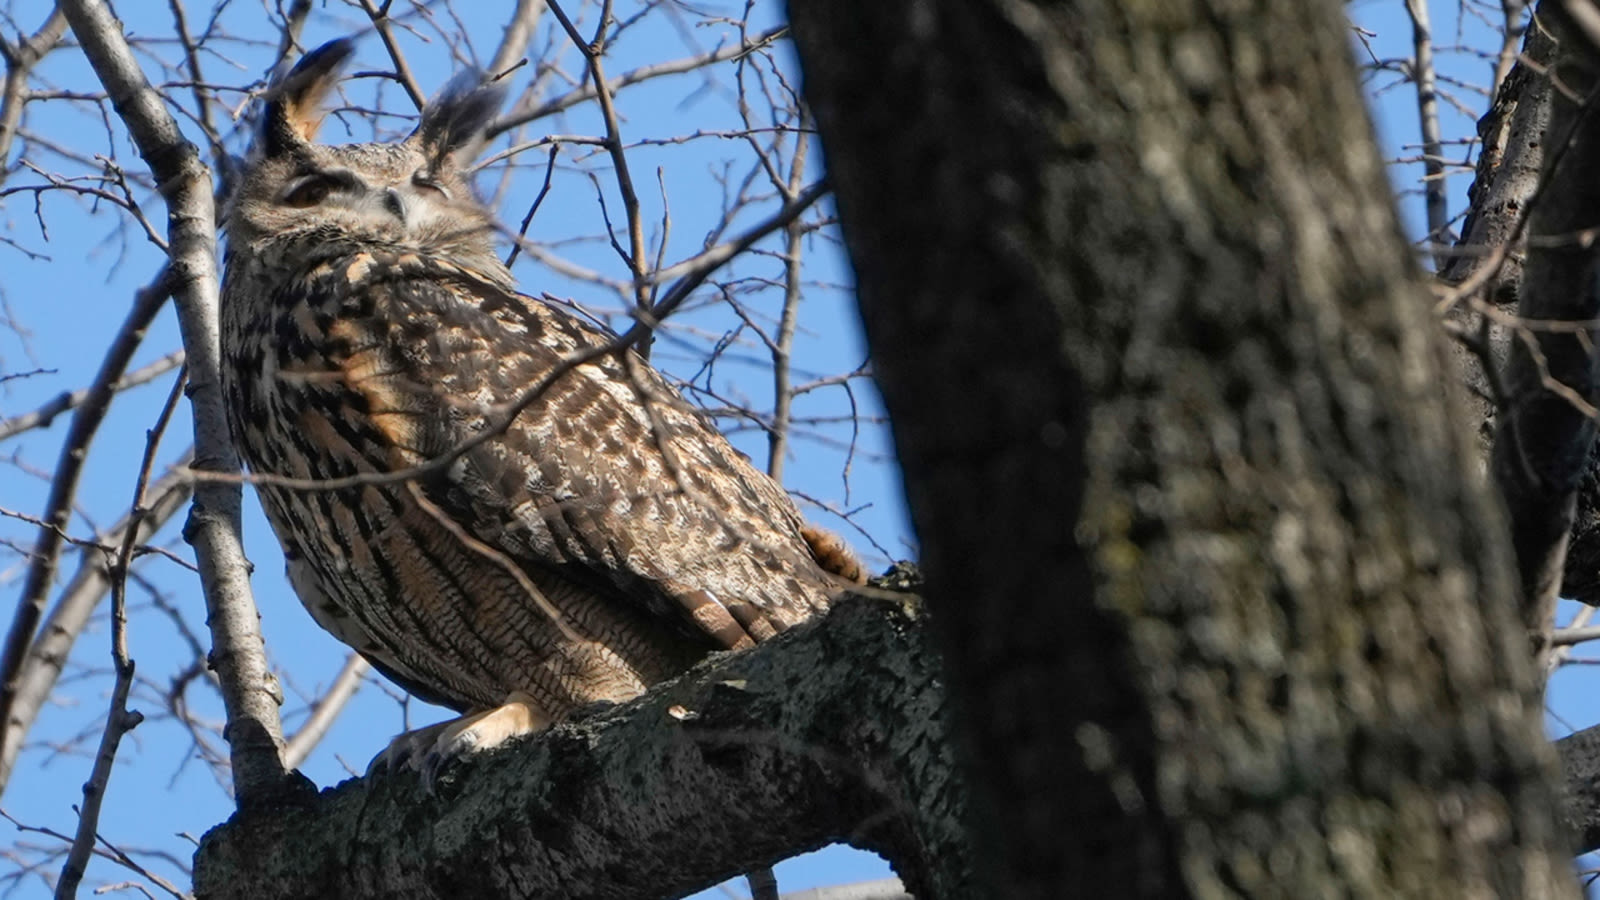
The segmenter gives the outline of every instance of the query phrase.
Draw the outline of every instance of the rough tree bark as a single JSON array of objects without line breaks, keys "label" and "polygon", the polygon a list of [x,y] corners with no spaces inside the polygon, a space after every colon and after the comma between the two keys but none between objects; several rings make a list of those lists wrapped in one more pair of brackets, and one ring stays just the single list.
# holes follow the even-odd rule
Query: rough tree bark
[{"label": "rough tree bark", "polygon": [[1509,514],[1512,541],[1520,568],[1525,622],[1540,652],[1546,649],[1565,569],[1579,491],[1595,437],[1596,378],[1593,329],[1564,327],[1600,318],[1600,250],[1582,234],[1600,221],[1600,183],[1592,175],[1593,160],[1600,151],[1600,116],[1590,113],[1600,82],[1600,52],[1566,17],[1559,2],[1541,6],[1541,22],[1553,30],[1557,45],[1552,72],[1565,89],[1552,92],[1540,188],[1527,208],[1527,248],[1513,339],[1504,373],[1505,395],[1497,424],[1492,466]]},{"label": "rough tree bark", "polygon": [[1464,437],[1436,324],[1399,225],[1352,65],[1340,3],[1297,0],[1037,3],[1026,0],[790,0],[806,85],[832,171],[878,381],[889,410],[951,680],[991,896],[1553,896],[1573,894],[1564,838],[1551,819],[1550,752],[1540,736],[1536,689],[1502,525]]},{"label": "rough tree bark", "polygon": [[205,837],[196,857],[196,895],[203,900],[519,897],[628,900],[676,897],[836,840],[882,852],[920,900],[962,900],[970,895],[961,803],[944,726],[938,656],[926,645],[921,617],[908,594],[905,602],[863,598],[844,602],[822,621],[800,627],[748,653],[724,655],[624,706],[567,723],[509,749],[474,758],[446,772],[435,797],[424,794],[414,773],[353,779],[332,790],[283,798],[279,807],[246,809]]},{"label": "rough tree bark", "polygon": [[[1478,126],[1483,146],[1469,198],[1472,207],[1463,228],[1462,251],[1439,277],[1450,286],[1482,282],[1475,294],[1494,315],[1475,321],[1473,307],[1465,301],[1452,312],[1456,322],[1489,339],[1489,360],[1457,346],[1465,381],[1473,387],[1486,452],[1497,423],[1497,401],[1520,404],[1514,427],[1507,428],[1509,440],[1517,443],[1519,430],[1550,446],[1535,467],[1503,466],[1503,484],[1530,527],[1522,542],[1531,548],[1555,546],[1563,536],[1542,527],[1541,505],[1561,509],[1567,501],[1551,502],[1541,493],[1575,491],[1576,498],[1561,580],[1561,595],[1593,604],[1600,603],[1600,456],[1591,445],[1585,464],[1581,444],[1589,439],[1585,426],[1572,427],[1570,403],[1543,404],[1538,367],[1522,343],[1515,376],[1498,384],[1483,375],[1487,363],[1496,373],[1504,369],[1516,334],[1507,317],[1518,315],[1524,290],[1535,293],[1526,315],[1542,319],[1584,313],[1554,287],[1581,281],[1589,256],[1563,247],[1562,230],[1589,227],[1594,223],[1592,175],[1581,147],[1563,150],[1564,137],[1570,133],[1582,143],[1596,138],[1572,127],[1580,120],[1574,95],[1561,96],[1561,123],[1551,129],[1553,94],[1549,74],[1575,68],[1584,83],[1583,66],[1593,67],[1594,46],[1573,34],[1558,44],[1554,30],[1563,27],[1558,2],[1539,3],[1518,62]],[[1600,729],[1598,725],[1555,742],[1564,770],[1564,820],[1580,853],[1600,849]],[[1534,252],[1536,277],[1524,288],[1524,261],[1529,254],[1517,231],[1527,225],[1548,236]],[[1572,336],[1528,333],[1521,335],[1538,346],[1555,345],[1556,359]],[[1569,425],[1546,429],[1537,419],[1539,405]],[[1568,154],[1585,164],[1546,165],[1550,153]],[[1580,353],[1576,373],[1579,381],[1587,377]],[[1537,207],[1544,207],[1536,222],[1524,222]],[[1564,46],[1568,58],[1559,64],[1556,55]],[[1595,126],[1592,113],[1584,121],[1590,133]],[[1531,604],[1530,613],[1543,616],[1543,609]],[[1502,465],[1515,456],[1502,450]],[[1570,446],[1550,439],[1563,434]]]}]

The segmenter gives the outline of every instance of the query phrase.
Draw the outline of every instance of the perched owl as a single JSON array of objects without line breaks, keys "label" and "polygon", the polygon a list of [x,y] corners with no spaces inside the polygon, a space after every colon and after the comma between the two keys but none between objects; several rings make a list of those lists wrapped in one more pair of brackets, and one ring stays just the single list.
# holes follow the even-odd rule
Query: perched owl
[{"label": "perched owl", "polygon": [[464,713],[461,718],[396,739],[387,756],[431,771],[439,762],[542,726],[589,702],[628,700],[715,650],[748,647],[820,612],[860,569],[836,538],[808,527],[786,493],[739,454],[646,362],[600,328],[520,292],[495,253],[491,215],[475,200],[466,171],[502,95],[481,78],[457,79],[423,111],[418,128],[402,142],[332,146],[314,144],[324,101],[352,47],[340,40],[309,53],[268,92],[259,136],[228,204],[222,312],[223,379],[233,437],[252,472],[318,480],[397,472],[457,454],[450,462],[418,476],[315,490],[259,484],[262,505],[285,551],[289,581],[319,624],[413,694]]}]

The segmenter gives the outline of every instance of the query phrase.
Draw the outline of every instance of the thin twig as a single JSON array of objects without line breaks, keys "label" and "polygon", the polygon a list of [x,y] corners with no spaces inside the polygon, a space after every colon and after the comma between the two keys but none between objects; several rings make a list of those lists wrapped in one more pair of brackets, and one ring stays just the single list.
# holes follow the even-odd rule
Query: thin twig
[{"label": "thin twig", "polygon": [[[602,58],[605,50],[604,34],[610,19],[610,0],[603,0],[595,36],[590,42],[584,40],[557,0],[546,1],[573,43],[584,56],[606,132],[604,146],[610,158],[623,205],[629,248],[623,257],[632,275],[635,305],[639,311],[648,311],[652,304],[649,284],[646,277],[646,251],[640,205],[621,135],[619,122],[611,89],[605,77]],[[643,339],[635,348],[642,358],[649,359],[650,342]]]},{"label": "thin twig", "polygon": [[181,369],[156,422],[147,433],[145,450],[135,487],[133,503],[129,516],[133,526],[127,529],[113,572],[111,592],[112,655],[115,677],[110,708],[91,776],[83,786],[83,797],[77,832],[57,886],[56,900],[73,900],[95,844],[100,811],[117,751],[123,736],[143,721],[143,714],[127,708],[127,698],[132,685],[135,667],[127,646],[126,582],[139,522],[148,513],[146,493],[157,450],[177,405],[187,373]]},{"label": "thin twig", "polygon": [[[1438,97],[1428,0],[1406,0],[1407,9],[1413,25],[1413,56],[1409,73],[1416,91],[1425,175],[1423,188],[1430,242],[1447,243],[1449,236],[1448,200],[1446,195],[1447,183],[1443,177],[1443,155],[1438,106]],[[1435,269],[1442,272],[1448,261],[1447,256],[1435,256]]]},{"label": "thin twig", "polygon": [[487,68],[489,74],[497,76],[514,65],[526,53],[527,47],[538,27],[539,20],[545,7],[544,0],[517,0],[517,5],[506,27],[504,36]]},{"label": "thin twig", "polygon": [[552,144],[549,151],[543,183],[528,211],[520,223],[516,240],[512,241],[512,246],[504,263],[507,269],[513,265],[525,240],[527,231],[535,215],[550,191],[557,157],[560,149],[559,144]]},{"label": "thin twig", "polygon": [[369,0],[360,0],[361,6],[368,16],[379,35],[394,66],[396,79],[408,96],[416,109],[421,110],[426,103],[426,99],[409,67],[393,33],[392,24],[388,16],[389,3],[385,3],[382,8],[376,6]]},{"label": "thin twig", "polygon": [[170,265],[135,295],[134,302],[88,390],[89,395],[75,411],[59,456],[42,520],[49,525],[39,529],[27,573],[0,660],[0,746],[8,742],[7,731],[21,665],[45,609],[76,490],[89,447],[103,420],[129,361],[140,344],[152,319],[174,289]]},{"label": "thin twig", "polygon": [[[738,46],[723,47],[709,53],[667,62],[648,65],[631,70],[607,82],[606,86],[613,96],[628,86],[653,79],[692,71],[720,62],[736,59],[771,45],[787,33],[787,26],[771,29]],[[593,84],[588,84],[526,110],[514,110],[498,119],[487,129],[487,136],[491,139],[514,128],[578,105],[595,98],[596,94]]]},{"label": "thin twig", "polygon": [[[64,392],[32,411],[0,421],[0,442],[32,429],[49,427],[59,414],[78,407],[90,398],[92,388],[84,388],[76,391]],[[122,377],[110,389],[116,393],[145,384],[181,365],[184,359],[183,350],[176,350]]]}]

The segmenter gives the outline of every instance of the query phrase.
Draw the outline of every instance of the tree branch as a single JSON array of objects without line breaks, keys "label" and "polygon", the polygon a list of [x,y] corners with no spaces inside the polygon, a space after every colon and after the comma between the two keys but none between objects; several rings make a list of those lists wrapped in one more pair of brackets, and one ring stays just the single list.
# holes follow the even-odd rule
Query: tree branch
[{"label": "tree branch", "polygon": [[[1595,438],[1595,422],[1586,406],[1593,402],[1597,382],[1591,334],[1520,330],[1513,341],[1505,374],[1507,397],[1497,422],[1492,467],[1510,518],[1511,536],[1521,578],[1524,622],[1540,654],[1547,652],[1579,488]],[[1563,14],[1572,4],[1542,4],[1543,20],[1554,27],[1560,47],[1553,72],[1577,94],[1553,93],[1545,164],[1536,204],[1527,211],[1529,244],[1518,313],[1523,320],[1584,321],[1600,316],[1600,299],[1595,280],[1600,271],[1600,253],[1578,241],[1561,239],[1593,224],[1593,212],[1600,204],[1600,184],[1587,175],[1588,162],[1600,149],[1600,116],[1594,113],[1600,95],[1600,53]]]},{"label": "tree branch", "polygon": [[174,282],[170,265],[162,269],[149,285],[139,290],[81,405],[74,412],[52,477],[50,491],[17,606],[0,653],[0,746],[10,743],[11,709],[16,697],[23,664],[48,601],[76,491],[90,445],[106,415],[131,358],[143,341],[147,328],[172,291]]},{"label": "tree branch", "polygon": [[[607,81],[606,86],[613,96],[627,86],[657,78],[687,72],[752,53],[771,44],[786,33],[787,27],[778,27],[761,33],[741,45],[720,47],[707,53],[678,60],[639,67]],[[595,86],[591,81],[550,100],[528,109],[514,109],[495,121],[486,131],[486,136],[491,139],[509,130],[596,98]]]},{"label": "tree branch", "polygon": [[414,773],[356,779],[274,810],[243,810],[204,838],[196,859],[196,894],[205,900],[277,897],[367,897],[558,896],[570,900],[678,896],[803,850],[840,840],[885,854],[919,900],[969,898],[961,817],[963,792],[955,781],[945,730],[939,659],[927,646],[923,616],[909,595],[887,601],[859,596],[842,602],[829,614],[746,653],[721,654],[631,703],[568,722],[506,750],[469,760],[446,772],[435,796],[425,795]]},{"label": "tree branch", "polygon": [[369,669],[368,663],[359,654],[352,652],[326,692],[313,706],[311,714],[303,725],[286,743],[283,756],[285,767],[294,768],[302,764],[324,737],[329,729],[359,688]]},{"label": "tree branch", "polygon": [[[111,585],[111,568],[106,553],[98,547],[83,548],[78,569],[60,593],[56,603],[40,627],[38,636],[29,649],[18,676],[18,687],[0,746],[0,796],[4,793],[27,734],[39,712],[51,695],[75,642]],[[191,484],[181,468],[165,475],[150,489],[150,509],[144,516],[127,515],[104,535],[104,543],[117,546],[125,540],[129,526],[137,525],[136,543],[148,540],[189,500]],[[178,466],[187,461],[186,452]]]},{"label": "tree branch", "polygon": [[[0,420],[0,442],[35,428],[48,428],[58,414],[78,407],[90,399],[92,387],[69,392],[65,391],[30,412]],[[120,378],[112,387],[113,392],[120,392],[142,385],[183,364],[184,359],[183,350],[176,350]]]},{"label": "tree branch", "polygon": [[[1423,189],[1429,231],[1428,241],[1441,249],[1449,237],[1449,220],[1446,181],[1444,177],[1443,154],[1438,108],[1436,75],[1433,58],[1433,40],[1427,0],[1406,0],[1406,6],[1413,25],[1413,56],[1409,73],[1417,98],[1425,173]],[[1435,254],[1436,269],[1442,270],[1448,262],[1448,254],[1440,249]]]},{"label": "tree branch", "polygon": [[505,34],[487,68],[488,75],[497,76],[514,65],[526,53],[527,47],[537,29],[540,18],[545,8],[544,0],[518,0],[516,7],[505,29]]},{"label": "tree branch", "polygon": [[[0,37],[0,56],[5,62],[5,76],[0,88],[0,162],[9,160],[12,143],[17,134],[27,97],[27,80],[32,70],[45,55],[58,44],[66,29],[66,21],[58,8],[53,10],[43,25],[32,35],[14,45]],[[10,170],[0,165],[0,185],[4,182]]]},{"label": "tree branch", "polygon": [[[101,0],[63,0],[61,7],[86,55],[167,201],[171,278],[189,373],[195,437],[195,469],[237,474],[240,466],[227,429],[221,393],[215,218],[211,174],[195,146],[186,140],[159,95],[143,75],[124,36],[124,29]],[[211,664],[219,676],[226,710],[236,799],[243,806],[270,793],[286,776],[279,756],[283,742],[278,712],[280,693],[267,664],[240,535],[241,488],[237,482],[213,481],[198,483],[184,536],[196,549],[213,641]]]}]

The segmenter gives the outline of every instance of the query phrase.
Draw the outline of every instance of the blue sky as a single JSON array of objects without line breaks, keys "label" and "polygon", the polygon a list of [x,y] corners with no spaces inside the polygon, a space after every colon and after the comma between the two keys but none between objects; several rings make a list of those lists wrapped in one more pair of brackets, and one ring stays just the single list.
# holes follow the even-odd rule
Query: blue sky
[{"label": "blue sky", "polygon": [[[0,331],[0,372],[46,367],[54,372],[0,385],[0,417],[31,409],[57,392],[87,385],[134,292],[159,266],[160,254],[132,229],[119,238],[113,213],[49,194],[40,203],[49,234],[42,234],[30,196],[13,196],[0,204],[0,236],[50,258],[36,261],[0,243],[0,302],[30,334],[25,342]],[[728,159],[735,183],[749,159],[738,141],[717,134],[739,128],[731,64],[722,65],[713,80],[682,76],[632,87],[619,99],[628,141],[702,133],[698,139],[636,148],[630,154],[651,241],[662,235],[663,191],[671,208],[667,262],[693,255],[720,215]],[[227,816],[232,804],[204,764],[193,760],[185,730],[153,717],[126,740],[101,823],[102,834],[120,846],[160,850],[187,859],[193,838]],[[850,453],[848,428],[834,424],[792,447],[785,479],[790,488],[844,509],[869,504],[852,518],[886,554],[847,524],[812,507],[807,512],[881,563],[914,554],[887,439],[881,426],[866,427]],[[62,694],[71,702],[45,711],[2,805],[27,823],[72,831],[78,785],[90,770],[87,758],[50,749],[81,732],[97,733],[104,714],[108,646],[104,618],[97,619],[73,654],[79,679]],[[344,663],[345,650],[311,622],[285,584],[277,548],[248,490],[246,534],[269,652],[283,673],[288,730]],[[620,207],[614,182],[591,146],[563,149],[564,167],[528,233],[571,262],[624,278],[623,264],[597,236],[605,228],[595,192],[603,192],[613,218]],[[866,355],[847,290],[848,272],[835,241],[821,233],[806,244],[806,297],[796,356],[796,369],[820,375],[849,371]],[[88,516],[103,527],[127,509],[140,451],[171,379],[162,378],[119,399],[92,450],[79,498]],[[320,785],[332,785],[358,769],[405,725],[401,707],[378,684],[367,684],[303,770]],[[154,682],[133,704],[153,714],[160,708],[152,696],[192,661],[175,624],[144,592],[135,591],[130,645],[141,675]],[[610,73],[694,54],[737,37],[731,25],[658,17],[620,42],[607,62]],[[34,514],[43,507],[46,484],[28,469],[51,469],[67,419],[32,433],[0,446],[0,507]],[[29,130],[90,152],[114,153],[130,171],[143,168],[125,137],[108,141],[95,106],[46,103],[29,108]],[[725,309],[709,303],[675,318],[655,358],[678,376],[691,376],[709,342],[732,328]],[[785,890],[883,877],[888,870],[873,856],[835,848],[779,866]],[[718,394],[770,406],[771,388],[758,345],[735,344],[709,381]],[[1381,57],[1409,55],[1410,28],[1397,1],[1363,0],[1350,6]],[[194,576],[168,562],[152,558],[140,572],[191,628],[203,630],[203,608]],[[1376,102],[1387,157],[1414,156],[1415,96],[1403,85],[1379,92]],[[1600,720],[1590,667],[1569,667],[1552,682],[1551,708],[1575,728]],[[575,298],[602,311],[618,309],[616,297],[523,258],[516,270],[526,290]],[[438,88],[454,69],[440,39],[402,35],[402,44],[425,92]],[[261,73],[271,46],[229,45],[232,59],[206,58],[212,81],[244,87]],[[511,4],[456,4],[480,54],[492,49]],[[501,216],[519,221],[543,176],[544,149],[523,155]],[[337,4],[317,5],[304,37],[308,46],[361,29],[363,16]],[[528,136],[601,133],[592,103],[533,125]],[[93,81],[74,52],[53,55],[40,74],[55,87],[92,91]],[[165,4],[122,3],[132,35],[169,33]],[[238,4],[221,21],[237,34],[275,43],[258,4]],[[796,415],[838,416],[850,408],[842,389],[825,389],[800,400]],[[179,345],[170,310],[152,327],[135,367]],[[367,79],[347,94],[354,103],[370,103],[381,89],[393,109],[408,109],[398,90]],[[389,68],[380,43],[371,35],[361,40],[353,71]],[[749,280],[774,277],[775,240],[737,271]],[[1441,63],[1480,85],[1488,80],[1486,62],[1449,55]],[[182,405],[163,446],[169,460],[188,443],[187,409]],[[187,692],[201,715],[220,720],[220,705],[203,685]],[[323,135],[327,140],[367,139],[361,126],[331,119]],[[47,2],[18,3],[18,25],[29,30],[45,17]],[[14,591],[22,567],[13,553],[0,556],[0,585]],[[865,416],[881,415],[869,384],[857,382],[854,399]],[[766,459],[765,441],[749,430],[733,437],[757,461]],[[31,528],[0,520],[0,537],[29,545]],[[532,49],[565,45],[547,16]],[[1447,108],[1447,134],[1472,134],[1472,120]],[[1419,203],[1413,196],[1403,201],[1410,233],[1421,233]],[[124,880],[122,871],[99,864],[88,885]],[[411,704],[410,726],[441,717],[444,712]],[[44,155],[53,168],[73,175],[94,167]],[[1394,183],[1412,189],[1420,171],[1397,165]],[[757,28],[773,24],[778,8],[770,2],[758,6]],[[1450,181],[1452,202],[1459,209],[1470,175]],[[1441,7],[1440,42],[1455,42],[1454,25]],[[774,294],[751,302],[759,315],[774,315]],[[47,896],[36,878],[11,896]],[[156,43],[151,51],[169,62],[177,59],[176,47]],[[582,75],[570,49],[561,51],[568,75]],[[162,227],[160,202],[145,197],[147,212]],[[37,182],[33,173],[18,172],[7,186]],[[153,868],[183,883],[181,875],[156,859]],[[743,3],[725,2],[719,11],[736,17]],[[1482,26],[1467,22],[1461,39],[1470,41]],[[238,107],[243,95],[223,92],[222,102]],[[526,84],[532,68],[517,74],[516,86]],[[175,526],[158,541],[177,542]],[[91,529],[80,517],[71,532]],[[1554,717],[1551,733],[1566,733]]]}]

